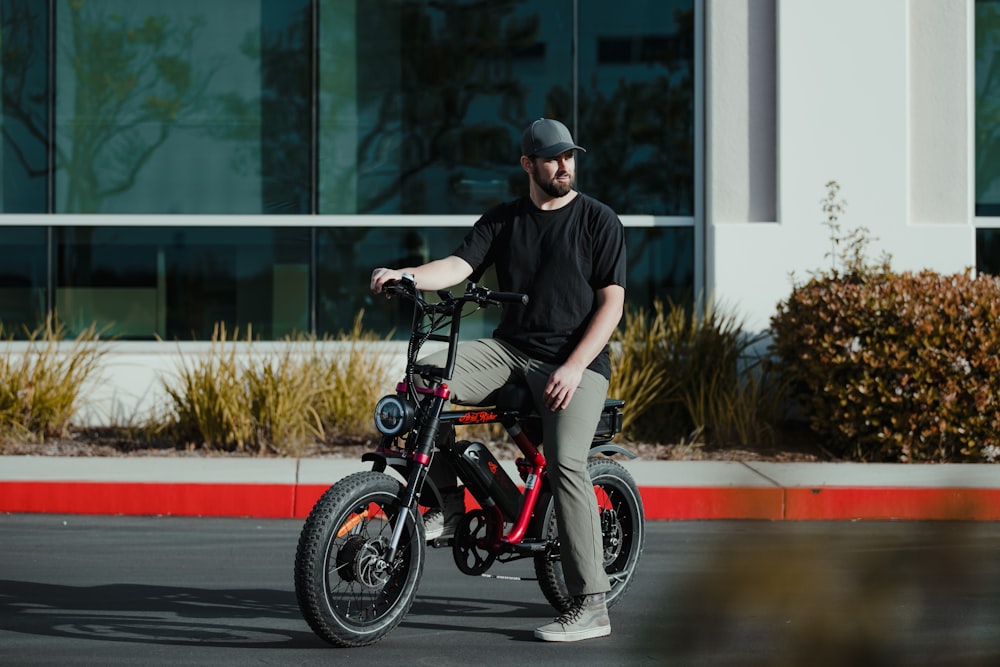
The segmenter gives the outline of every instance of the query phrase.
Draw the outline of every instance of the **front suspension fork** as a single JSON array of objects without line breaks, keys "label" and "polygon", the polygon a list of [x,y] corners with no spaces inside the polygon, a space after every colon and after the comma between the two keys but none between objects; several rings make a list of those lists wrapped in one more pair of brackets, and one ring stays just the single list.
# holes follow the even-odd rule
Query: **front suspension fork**
[{"label": "front suspension fork", "polygon": [[385,556],[386,562],[393,562],[405,527],[404,513],[413,513],[415,520],[419,520],[418,501],[431,464],[438,430],[440,416],[447,396],[439,392],[432,399],[431,411],[432,417],[428,419],[425,427],[419,431],[416,446],[409,457],[411,464],[406,486],[400,499],[400,514],[393,531]]},{"label": "front suspension fork", "polygon": [[419,490],[422,486],[427,475],[429,467],[429,461],[425,463],[418,463],[412,466],[412,470],[406,486],[400,499],[400,512],[385,555],[386,562],[393,562],[399,544],[405,527],[405,513],[413,513],[415,520],[419,520],[419,513],[417,509],[417,502],[419,498]]}]

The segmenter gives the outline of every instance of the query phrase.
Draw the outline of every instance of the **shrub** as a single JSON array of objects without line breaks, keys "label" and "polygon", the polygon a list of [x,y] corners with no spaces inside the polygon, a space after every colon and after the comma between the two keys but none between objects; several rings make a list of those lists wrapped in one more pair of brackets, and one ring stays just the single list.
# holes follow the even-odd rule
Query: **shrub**
[{"label": "shrub", "polygon": [[95,323],[81,331],[68,347],[65,341],[66,327],[54,314],[50,314],[43,325],[28,334],[28,340],[21,355],[7,354],[0,356],[0,433],[5,437],[16,437],[42,441],[47,437],[66,436],[84,387],[94,377],[105,351],[99,345],[100,334]]},{"label": "shrub", "polygon": [[230,337],[223,326],[215,327],[209,352],[202,357],[182,360],[175,383],[164,382],[172,406],[165,430],[180,442],[212,449],[256,453],[300,454],[305,446],[342,437],[354,438],[371,433],[372,408],[386,387],[387,359],[374,347],[379,338],[362,328],[363,313],[359,313],[351,331],[318,341],[313,335],[287,338],[272,352],[256,352],[250,333],[241,342],[238,334]]},{"label": "shrub", "polygon": [[628,309],[612,346],[612,381],[609,394],[625,400],[624,424],[625,436],[657,442],[670,442],[689,439],[716,446],[735,444],[752,447],[772,443],[774,425],[780,413],[780,387],[773,382],[774,375],[753,352],[758,340],[746,334],[739,318],[708,303],[695,310],[673,305],[668,309],[658,300],[651,311]]},{"label": "shrub", "polygon": [[651,408],[665,403],[665,397],[672,387],[660,352],[667,337],[666,330],[667,325],[662,302],[656,301],[652,315],[647,314],[644,309],[626,308],[622,325],[615,333],[611,350],[612,372],[608,395],[626,401],[626,408],[623,414],[623,430],[626,436],[636,429],[636,425]]},{"label": "shrub", "polygon": [[315,362],[322,371],[320,385],[321,390],[316,396],[316,411],[328,437],[337,436],[353,437],[369,436],[374,432],[373,419],[374,406],[390,385],[389,371],[393,358],[379,350],[380,344],[388,340],[364,329],[362,323],[363,311],[356,316],[351,332],[340,332],[334,340],[338,345],[325,347],[328,351],[324,353],[315,348]]},{"label": "shrub", "polygon": [[877,262],[868,262],[865,252],[873,239],[864,227],[845,233],[838,220],[847,203],[838,199],[839,186],[832,180],[821,203],[832,241],[831,269],[814,273],[808,281],[795,287],[772,319],[773,346],[805,419],[834,454],[863,461],[993,461],[1000,450],[1000,358],[1000,332],[995,325],[1000,314],[1000,281],[992,277],[973,277],[970,271],[954,275],[940,275],[931,271],[895,273],[886,254]]},{"label": "shrub", "polygon": [[941,275],[931,272],[894,274],[883,266],[876,270],[854,271],[846,275],[833,272],[815,277],[795,289],[772,320],[774,344],[812,428],[836,454],[861,460],[902,461],[981,461],[1000,444],[1000,332],[995,325],[1000,317],[1000,280],[990,277],[973,278],[971,274]]},{"label": "shrub", "polygon": [[254,442],[254,430],[248,407],[251,403],[248,384],[244,380],[238,353],[238,331],[231,340],[224,326],[217,324],[213,331],[210,351],[203,357],[190,360],[182,354],[176,385],[164,380],[165,390],[171,401],[171,415],[165,429],[182,443],[199,444],[209,449],[219,449],[231,451],[246,451]]}]

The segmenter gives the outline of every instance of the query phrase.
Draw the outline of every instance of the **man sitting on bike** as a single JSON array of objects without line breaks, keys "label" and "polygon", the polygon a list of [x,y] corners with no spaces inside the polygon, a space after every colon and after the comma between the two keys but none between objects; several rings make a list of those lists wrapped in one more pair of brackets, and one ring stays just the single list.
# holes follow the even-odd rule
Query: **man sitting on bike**
[{"label": "man sitting on bike", "polygon": [[[539,118],[522,132],[520,164],[529,177],[529,196],[498,205],[483,214],[456,250],[449,256],[414,267],[373,269],[370,289],[379,294],[386,283],[411,273],[418,289],[428,291],[449,288],[471,278],[476,281],[489,266],[495,266],[499,290],[529,295],[527,306],[506,306],[492,338],[460,342],[454,375],[449,384],[452,402],[488,406],[499,388],[515,378],[527,383],[542,419],[544,451],[549,467],[566,587],[575,604],[553,622],[535,630],[535,637],[549,641],[577,641],[611,634],[605,596],[610,587],[603,565],[603,544],[593,486],[586,469],[589,449],[607,395],[610,373],[608,343],[623,314],[625,287],[625,246],[623,225],[611,207],[575,190],[576,151],[583,151],[562,122]],[[451,493],[444,493],[446,507],[424,520],[429,539],[451,536],[464,511],[463,496],[451,478]],[[432,356],[425,363],[444,365]]]}]

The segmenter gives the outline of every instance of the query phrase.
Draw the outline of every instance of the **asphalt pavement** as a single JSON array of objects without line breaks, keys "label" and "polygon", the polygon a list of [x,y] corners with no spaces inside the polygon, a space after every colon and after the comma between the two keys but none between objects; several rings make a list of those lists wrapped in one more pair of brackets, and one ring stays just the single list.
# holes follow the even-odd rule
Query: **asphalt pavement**
[{"label": "asphalt pavement", "polygon": [[[646,546],[629,593],[611,610],[612,636],[571,644],[546,644],[533,639],[532,630],[554,617],[535,581],[460,576],[447,549],[431,550],[412,611],[390,635],[375,645],[357,649],[333,649],[314,635],[300,615],[295,599],[292,572],[300,520],[14,514],[0,516],[0,665],[327,665],[331,664],[464,666],[542,664],[548,667],[678,665],[856,666],[907,665],[991,666],[1000,664],[1000,523],[931,521],[657,521],[648,523]],[[492,568],[490,573],[530,578],[531,566],[523,561]]]}]

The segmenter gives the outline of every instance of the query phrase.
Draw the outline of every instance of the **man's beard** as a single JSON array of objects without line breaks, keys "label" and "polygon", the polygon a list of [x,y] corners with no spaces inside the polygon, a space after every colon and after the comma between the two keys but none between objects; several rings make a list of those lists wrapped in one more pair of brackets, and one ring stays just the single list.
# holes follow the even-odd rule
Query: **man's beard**
[{"label": "man's beard", "polygon": [[575,179],[571,177],[568,182],[564,183],[556,182],[555,180],[547,182],[542,182],[538,176],[537,171],[532,171],[531,177],[539,188],[548,195],[554,198],[559,198],[566,195],[572,190],[575,183]]}]

